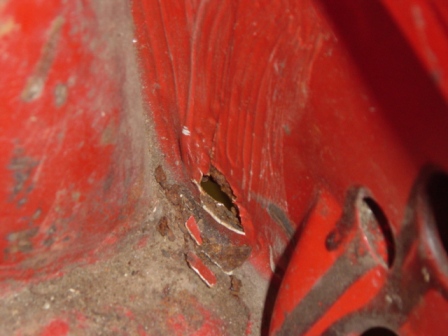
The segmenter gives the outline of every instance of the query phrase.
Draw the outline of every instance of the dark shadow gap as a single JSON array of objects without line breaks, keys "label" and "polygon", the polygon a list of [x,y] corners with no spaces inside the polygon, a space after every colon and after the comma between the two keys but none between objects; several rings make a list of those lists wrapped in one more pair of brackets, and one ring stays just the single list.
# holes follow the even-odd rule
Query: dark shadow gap
[{"label": "dark shadow gap", "polygon": [[448,258],[448,175],[444,173],[440,172],[436,172],[430,176],[427,185],[426,189],[428,200],[429,205],[432,211],[432,214],[438,231],[438,235],[444,250]]},{"label": "dark shadow gap", "polygon": [[382,327],[375,327],[368,329],[368,330],[361,334],[361,336],[397,336],[399,335],[389,329]]},{"label": "dark shadow gap", "polygon": [[374,241],[368,241],[373,245],[377,246],[383,244],[385,245],[385,251],[386,255],[384,257],[386,263],[389,268],[391,268],[393,264],[395,257],[395,244],[393,235],[391,227],[387,218],[383,211],[376,201],[370,197],[363,198],[363,202],[370,210],[373,216],[373,221],[372,225],[376,227],[369,227],[370,235],[367,231],[365,235],[371,236],[376,234],[376,237],[369,237]]}]

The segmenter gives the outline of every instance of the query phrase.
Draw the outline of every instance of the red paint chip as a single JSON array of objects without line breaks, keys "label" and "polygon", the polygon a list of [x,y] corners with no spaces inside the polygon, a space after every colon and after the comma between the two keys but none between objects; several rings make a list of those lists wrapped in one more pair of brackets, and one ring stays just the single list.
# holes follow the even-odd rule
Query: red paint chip
[{"label": "red paint chip", "polygon": [[66,322],[62,320],[56,319],[51,322],[46,326],[44,328],[39,335],[44,336],[64,336],[68,334],[69,332],[69,326]]},{"label": "red paint chip", "polygon": [[199,276],[206,284],[208,287],[212,287],[216,284],[217,280],[215,275],[203,262],[195,253],[190,251],[186,254],[186,258],[187,262],[192,270],[194,270]]},{"label": "red paint chip", "polygon": [[203,240],[202,242],[201,232],[197,223],[194,217],[195,216],[190,216],[188,220],[186,221],[185,225],[188,231],[191,236],[195,241],[198,245],[202,245]]}]

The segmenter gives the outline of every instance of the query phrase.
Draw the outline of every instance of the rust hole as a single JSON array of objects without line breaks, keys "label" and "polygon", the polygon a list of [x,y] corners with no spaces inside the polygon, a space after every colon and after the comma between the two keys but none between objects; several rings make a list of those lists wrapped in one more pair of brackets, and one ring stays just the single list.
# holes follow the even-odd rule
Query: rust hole
[{"label": "rust hole", "polygon": [[234,201],[236,199],[228,182],[222,173],[212,166],[208,175],[204,175],[198,185],[201,192],[201,201],[204,209],[219,223],[231,230],[239,234],[244,234],[244,230],[242,226],[238,208]]},{"label": "rust hole", "polygon": [[368,330],[361,334],[361,336],[398,336],[398,334],[397,334],[391,330],[383,327],[375,327],[368,329]]},{"label": "rust hole", "polygon": [[232,211],[232,207],[236,209],[236,207],[229,196],[223,191],[218,183],[211,176],[207,176],[205,175],[202,179],[200,185],[203,190],[217,202],[221,203],[222,204],[230,211]]},{"label": "rust hole", "polygon": [[426,190],[428,198],[429,205],[431,209],[432,213],[438,232],[439,237],[446,254],[448,255],[448,175],[441,172],[437,172],[430,176],[428,181]]},{"label": "rust hole", "polygon": [[367,239],[372,251],[388,268],[392,267],[395,256],[395,245],[391,227],[387,218],[382,209],[374,199],[370,197],[363,197],[359,210],[361,226]]}]

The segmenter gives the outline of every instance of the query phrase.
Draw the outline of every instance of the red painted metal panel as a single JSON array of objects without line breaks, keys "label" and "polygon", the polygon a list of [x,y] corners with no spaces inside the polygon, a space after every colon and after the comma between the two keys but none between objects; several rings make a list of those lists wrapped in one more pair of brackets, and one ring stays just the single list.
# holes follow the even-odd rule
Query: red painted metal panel
[{"label": "red painted metal panel", "polygon": [[134,224],[140,213],[139,205],[145,203],[143,181],[145,172],[143,162],[144,130],[132,125],[121,85],[123,76],[121,57],[111,58],[112,52],[90,2],[40,1],[2,1],[0,5],[0,88],[0,211],[1,215],[0,236],[0,281],[50,276],[67,264],[80,259],[95,260],[93,252],[104,244],[113,242]]},{"label": "red painted metal panel", "polygon": [[[319,236],[338,223],[338,218],[321,219],[320,224],[311,222],[319,205],[327,196],[337,202],[322,213],[331,213],[344,206],[347,192],[354,186],[365,186],[389,224],[389,234],[403,244],[410,192],[422,168],[428,163],[448,169],[448,132],[446,58],[445,4],[436,1],[430,4],[397,2],[307,1],[255,1],[187,2],[180,4],[167,1],[134,1],[134,13],[146,87],[145,93],[154,108],[154,115],[160,136],[175,170],[177,161],[185,163],[190,178],[197,181],[214,166],[225,175],[236,196],[248,242],[253,246],[252,261],[262,273],[268,275],[273,260],[280,274],[294,247],[294,252],[283,281],[273,317],[272,332],[278,331],[285,317],[308,291],[303,281],[317,282],[327,271],[314,269],[309,260],[334,266],[339,257],[329,257]],[[368,307],[378,290],[392,284],[387,267],[376,270],[359,268],[365,275],[347,291],[320,322],[309,334],[319,334],[351,312]],[[381,241],[372,257],[381,259],[393,241]],[[398,330],[401,320],[389,323],[388,327]],[[370,327],[358,321],[353,331]],[[302,226],[313,228],[316,232],[307,236]],[[167,149],[180,142],[180,153]],[[427,333],[437,333],[437,327],[428,326]],[[298,246],[291,235],[297,229]],[[344,245],[343,252],[350,250],[350,245]]]}]

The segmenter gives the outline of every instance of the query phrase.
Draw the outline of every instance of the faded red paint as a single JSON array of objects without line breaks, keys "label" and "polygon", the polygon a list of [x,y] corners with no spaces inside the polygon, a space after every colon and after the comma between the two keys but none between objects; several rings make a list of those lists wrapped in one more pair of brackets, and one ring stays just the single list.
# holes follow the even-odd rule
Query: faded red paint
[{"label": "faded red paint", "polygon": [[[216,316],[211,309],[202,305],[194,298],[190,297],[191,298],[185,298],[185,303],[189,303],[189,314],[187,315],[186,312],[170,316],[167,321],[167,326],[169,329],[170,334],[181,336],[185,335],[194,336],[198,336],[219,335],[223,333],[223,323],[220,317]],[[194,316],[194,318],[188,318],[187,316]]]},{"label": "faded red paint", "polygon": [[63,336],[68,335],[69,331],[69,326],[66,321],[60,320],[55,320],[51,322],[46,326],[44,328],[40,334],[40,336]]},{"label": "faded red paint", "polygon": [[[89,0],[82,7],[71,1],[3,1],[0,7],[0,68],[4,70],[0,80],[0,97],[0,207],[2,224],[0,228],[0,281],[11,278],[26,279],[38,276],[42,278],[59,270],[62,266],[83,258],[86,252],[113,243],[126,232],[123,227],[134,227],[145,199],[142,181],[144,177],[143,160],[138,148],[143,148],[140,136],[144,136],[144,130],[131,132],[121,86],[121,59],[111,57],[107,50],[108,44]],[[119,232],[113,231],[120,226]]]}]

